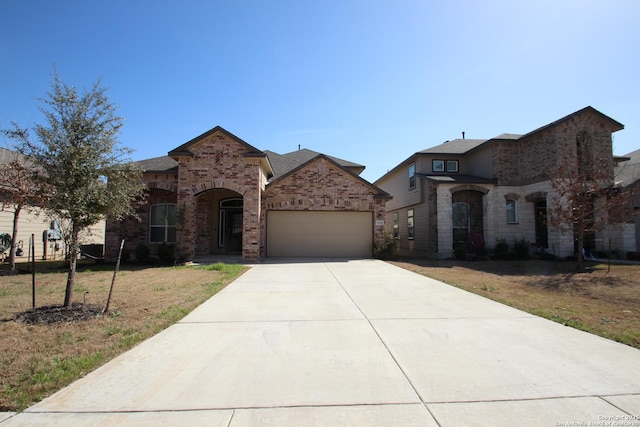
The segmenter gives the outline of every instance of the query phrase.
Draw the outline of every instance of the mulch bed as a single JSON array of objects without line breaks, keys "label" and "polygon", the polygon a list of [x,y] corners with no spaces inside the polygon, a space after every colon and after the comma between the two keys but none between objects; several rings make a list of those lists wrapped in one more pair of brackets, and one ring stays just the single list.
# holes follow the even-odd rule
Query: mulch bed
[{"label": "mulch bed", "polygon": [[32,325],[60,323],[82,321],[90,320],[102,314],[103,307],[94,304],[74,303],[69,308],[62,305],[50,305],[38,307],[34,310],[30,310],[19,313],[12,318],[6,320],[11,320]]}]

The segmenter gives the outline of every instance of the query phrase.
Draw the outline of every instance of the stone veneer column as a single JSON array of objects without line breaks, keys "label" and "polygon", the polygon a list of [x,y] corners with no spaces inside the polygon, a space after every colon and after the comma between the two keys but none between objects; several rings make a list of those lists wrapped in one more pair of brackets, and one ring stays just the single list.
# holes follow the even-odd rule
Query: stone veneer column
[{"label": "stone veneer column", "polygon": [[440,185],[437,190],[437,205],[438,237],[438,247],[437,258],[441,259],[453,257],[453,243],[452,220],[452,195],[450,191],[450,186]]}]

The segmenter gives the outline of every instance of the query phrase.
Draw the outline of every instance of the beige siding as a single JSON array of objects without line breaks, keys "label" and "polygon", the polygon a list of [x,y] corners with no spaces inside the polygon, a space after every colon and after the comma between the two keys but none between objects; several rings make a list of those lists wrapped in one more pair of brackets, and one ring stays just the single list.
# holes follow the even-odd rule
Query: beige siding
[{"label": "beige siding", "polygon": [[[23,247],[23,256],[16,258],[17,262],[27,261],[32,233],[34,237],[36,260],[42,260],[45,249],[45,244],[43,240],[43,232],[50,228],[51,219],[44,214],[36,215],[36,213],[30,212],[23,210],[20,214],[18,228],[18,247]],[[81,237],[81,244],[104,244],[105,232],[105,223],[103,221],[88,230]],[[13,220],[14,214],[12,210],[0,211],[0,233],[5,233],[11,235],[13,232]],[[63,243],[59,241],[59,250],[55,251],[55,242],[47,242],[47,259],[62,259],[64,256],[64,250]]]},{"label": "beige siding", "polygon": [[492,152],[490,148],[481,147],[481,148],[475,151],[468,158],[461,162],[460,169],[461,173],[488,178],[493,178],[493,167],[492,169],[493,157]]},{"label": "beige siding", "polygon": [[409,189],[409,180],[408,169],[409,163],[405,167],[401,167],[386,176],[381,180],[375,183],[377,186],[393,196],[393,199],[386,203],[386,209],[390,211],[417,204],[421,202],[421,194],[420,189],[422,184],[420,179],[416,176],[416,185],[414,189]]}]

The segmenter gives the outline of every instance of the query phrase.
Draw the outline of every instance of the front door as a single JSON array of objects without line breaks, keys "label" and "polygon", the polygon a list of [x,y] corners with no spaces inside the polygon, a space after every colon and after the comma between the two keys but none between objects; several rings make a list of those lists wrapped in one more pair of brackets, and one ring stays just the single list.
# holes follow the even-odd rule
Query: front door
[{"label": "front door", "polygon": [[547,217],[547,211],[546,200],[540,200],[535,202],[535,225],[536,245],[540,248],[548,248],[548,240]]},{"label": "front door", "polygon": [[225,247],[227,253],[241,253],[242,249],[243,216],[242,211],[232,210],[227,211],[227,219],[228,219],[225,231],[226,239],[226,243]]},{"label": "front door", "polygon": [[220,202],[220,220],[219,233],[219,247],[224,249],[226,253],[233,254],[242,253],[243,216],[242,203],[242,199],[231,199]]}]

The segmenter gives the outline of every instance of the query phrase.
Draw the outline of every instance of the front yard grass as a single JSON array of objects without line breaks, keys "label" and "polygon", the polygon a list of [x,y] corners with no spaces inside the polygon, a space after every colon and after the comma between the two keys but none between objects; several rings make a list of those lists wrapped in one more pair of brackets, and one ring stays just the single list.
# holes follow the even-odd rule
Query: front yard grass
[{"label": "front yard grass", "polygon": [[[0,411],[21,411],[91,371],[179,320],[207,299],[222,289],[247,269],[243,265],[225,264],[214,265],[146,268],[127,265],[123,266],[116,279],[109,312],[87,320],[33,325],[13,320],[17,313],[30,310],[32,303],[32,275],[0,276]],[[79,267],[74,290],[74,301],[104,307],[109,290],[114,266],[90,264]],[[67,271],[58,264],[37,263],[35,271],[44,271],[36,274],[36,307],[63,303]]]},{"label": "front yard grass", "polygon": [[635,347],[640,349],[640,265],[612,265],[609,273],[607,265],[595,264],[592,272],[575,273],[575,262],[559,262],[532,260],[514,261],[433,261],[408,259],[391,262],[396,265],[541,317]]}]

